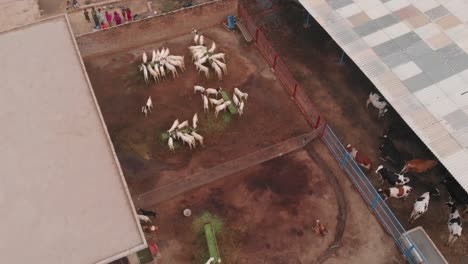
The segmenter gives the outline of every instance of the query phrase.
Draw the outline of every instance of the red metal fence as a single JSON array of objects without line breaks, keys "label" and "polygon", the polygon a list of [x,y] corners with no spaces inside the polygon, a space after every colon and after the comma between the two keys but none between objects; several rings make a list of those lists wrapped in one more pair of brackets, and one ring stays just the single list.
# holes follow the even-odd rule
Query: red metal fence
[{"label": "red metal fence", "polygon": [[314,128],[325,128],[325,123],[317,108],[314,105],[304,91],[299,83],[297,82],[289,71],[288,68],[282,59],[276,52],[271,45],[260,28],[256,26],[254,22],[242,6],[239,6],[239,15],[242,19],[242,22],[249,32],[254,38],[254,40],[258,48],[269,64],[274,70],[278,78],[282,83],[285,88],[295,101],[306,118],[307,122]]},{"label": "red metal fence", "polygon": [[420,250],[411,238],[405,234],[406,231],[390,209],[377,192],[374,187],[356,162],[351,157],[335,134],[322,118],[320,113],[294,78],[281,58],[269,43],[261,29],[256,26],[254,22],[243,7],[239,5],[239,14],[243,23],[249,32],[254,38],[256,45],[267,61],[275,71],[277,76],[302,111],[310,125],[315,128],[320,128],[321,138],[322,140],[351,180],[383,226],[395,240],[397,245],[404,255],[407,260],[412,264],[429,263]]}]

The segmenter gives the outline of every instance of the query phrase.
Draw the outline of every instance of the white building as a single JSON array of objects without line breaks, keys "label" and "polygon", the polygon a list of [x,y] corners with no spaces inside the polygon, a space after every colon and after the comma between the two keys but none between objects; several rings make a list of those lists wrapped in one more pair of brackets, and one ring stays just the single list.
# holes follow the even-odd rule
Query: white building
[{"label": "white building", "polygon": [[146,243],[124,178],[67,20],[64,15],[0,33],[0,201],[0,256],[2,263],[65,263],[70,264],[107,263],[147,247]]}]

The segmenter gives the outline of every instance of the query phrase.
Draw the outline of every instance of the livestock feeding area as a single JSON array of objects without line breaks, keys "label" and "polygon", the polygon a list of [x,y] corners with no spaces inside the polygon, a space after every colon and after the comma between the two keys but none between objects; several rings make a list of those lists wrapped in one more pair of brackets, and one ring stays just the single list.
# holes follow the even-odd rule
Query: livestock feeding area
[{"label": "livestock feeding area", "polygon": [[[311,128],[254,46],[246,44],[239,33],[227,32],[222,26],[203,30],[204,40],[208,47],[215,41],[218,51],[224,53],[228,73],[220,80],[212,70],[208,78],[192,62],[192,56],[189,47],[194,45],[194,33],[190,31],[180,37],[106,55],[84,58],[86,67],[131,192],[134,197],[153,197],[144,195],[157,189],[159,203],[149,207],[159,213],[159,218],[154,222],[160,230],[147,235],[156,242],[161,252],[161,263],[185,263],[200,262],[208,260],[206,244],[200,223],[207,219],[214,224],[219,247],[224,263],[250,263],[250,259],[278,259],[299,258],[302,238],[309,245],[317,244],[317,251],[309,251],[305,257],[312,260],[325,248],[333,236],[337,213],[334,192],[317,166],[304,151],[287,154],[279,160],[257,165],[239,174],[229,176],[229,180],[216,181],[191,192],[173,198],[172,188],[169,192],[164,187],[182,181],[188,184],[200,174],[212,168],[282,142],[311,132]],[[162,50],[167,48],[175,56],[185,56],[185,70],[177,69],[177,75],[168,74],[155,82],[150,74],[146,82],[141,66],[143,52],[147,52],[147,64],[152,60],[152,50]],[[206,111],[203,97],[207,96],[193,86],[215,89],[221,87],[223,93],[232,98],[235,94],[234,88],[248,94],[242,116],[227,109],[215,116],[215,105],[209,104]],[[193,117],[196,112],[198,121],[196,127],[197,133],[203,136],[203,146],[197,141],[196,149],[174,137],[174,151],[168,145],[168,132],[176,119],[181,123],[188,121],[180,130],[193,127]],[[331,234],[322,240],[311,230],[318,216],[325,221]],[[187,208],[191,210],[191,217],[184,216],[182,212]],[[287,224],[279,224],[277,219],[290,220]],[[256,249],[261,248],[265,255],[257,254]],[[285,236],[277,235],[279,226]],[[212,99],[218,100],[222,96],[211,95]],[[293,249],[288,247],[292,242],[298,246]],[[142,201],[149,205],[153,201]],[[237,262],[243,258],[247,262]]]},{"label": "livestock feeding area", "polygon": [[[196,31],[190,30],[177,37],[99,55],[90,55],[83,58],[87,71],[136,206],[159,212],[152,222],[157,228],[146,229],[146,239],[159,247],[158,263],[205,263],[212,255],[213,245],[224,263],[299,263],[322,262],[329,259],[333,263],[359,263],[364,253],[373,263],[385,258],[386,263],[398,263],[402,259],[390,239],[365,206],[321,142],[313,139],[317,134],[254,45],[246,43],[241,34],[219,25]],[[222,75],[210,61],[197,65],[192,60],[195,34],[202,34],[207,51],[213,48],[212,43],[216,42],[215,54],[223,53],[226,71],[220,66]],[[191,139],[192,131],[203,137],[203,142]],[[148,64],[154,72],[157,64],[160,74],[156,76],[148,68]],[[335,255],[336,249],[343,247],[339,255]],[[207,223],[211,226],[209,236],[206,227]],[[178,66],[181,56],[185,64]],[[161,64],[166,76],[161,75]],[[338,175],[343,185],[337,184]],[[164,59],[176,69],[165,64]],[[212,100],[221,100],[218,105]]]}]

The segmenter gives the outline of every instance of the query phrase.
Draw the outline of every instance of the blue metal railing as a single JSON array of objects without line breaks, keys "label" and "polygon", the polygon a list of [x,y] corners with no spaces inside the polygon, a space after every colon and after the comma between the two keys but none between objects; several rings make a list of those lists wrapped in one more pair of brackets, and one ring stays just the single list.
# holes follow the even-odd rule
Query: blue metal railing
[{"label": "blue metal railing", "polygon": [[388,206],[385,202],[356,162],[349,154],[338,138],[329,126],[326,124],[323,131],[322,140],[356,187],[363,198],[370,207],[386,230],[393,238],[401,251],[409,263],[418,264],[422,262],[417,262],[410,256],[415,253],[424,261],[421,263],[429,263],[425,258],[415,243],[409,236],[405,236],[406,243],[403,243],[402,236],[406,231]]},{"label": "blue metal railing", "polygon": [[[405,236],[405,244],[402,240],[402,236],[406,231],[376,190],[354,159],[350,157],[344,146],[339,140],[332,130],[321,117],[320,113],[307,96],[289,71],[287,66],[280,59],[278,64],[278,55],[260,30],[255,24],[244,8],[239,5],[239,14],[242,18],[248,31],[254,36],[258,48],[265,57],[267,62],[275,68],[276,74],[288,92],[290,92],[309,123],[316,129],[323,131],[322,140],[356,187],[366,202],[370,207],[386,230],[394,239],[397,245],[409,263],[416,264],[425,263],[429,263],[409,236]],[[410,256],[417,255],[423,261],[416,261]],[[343,53],[340,61],[342,61],[345,54]],[[297,96],[295,90],[299,91]]]}]

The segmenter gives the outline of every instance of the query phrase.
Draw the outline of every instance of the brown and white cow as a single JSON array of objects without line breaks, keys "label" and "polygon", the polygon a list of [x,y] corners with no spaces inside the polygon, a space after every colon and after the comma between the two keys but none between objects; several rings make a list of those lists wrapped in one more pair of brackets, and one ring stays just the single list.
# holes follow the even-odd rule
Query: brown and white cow
[{"label": "brown and white cow", "polygon": [[400,198],[406,199],[412,191],[413,189],[412,187],[405,185],[400,185],[402,186],[391,187],[387,189],[383,190],[382,189],[378,189],[378,193],[382,194],[384,199],[385,200],[386,200],[391,197],[400,199]]},{"label": "brown and white cow", "polygon": [[351,157],[361,166],[365,168],[370,171],[372,168],[371,159],[366,156],[362,154],[350,144],[349,143],[346,147],[346,149],[350,154]]}]

